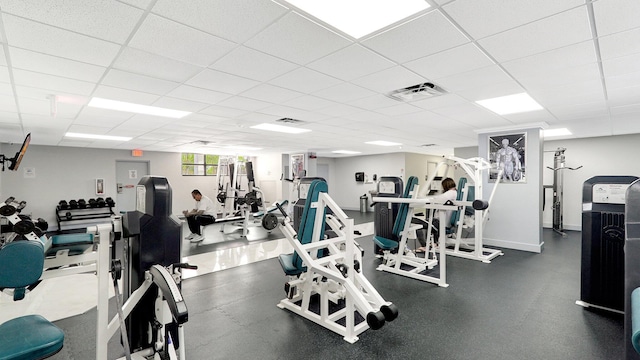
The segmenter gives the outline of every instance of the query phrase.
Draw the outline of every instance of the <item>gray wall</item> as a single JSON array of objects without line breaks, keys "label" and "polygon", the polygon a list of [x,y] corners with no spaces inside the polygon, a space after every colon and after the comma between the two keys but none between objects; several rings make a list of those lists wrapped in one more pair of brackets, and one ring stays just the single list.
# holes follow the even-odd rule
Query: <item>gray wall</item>
[{"label": "gray wall", "polygon": [[[507,133],[516,133],[525,132],[527,136],[526,141],[526,183],[500,183],[490,206],[490,217],[486,224],[483,240],[484,244],[535,252],[542,252],[542,145],[541,132],[539,128],[511,131]],[[506,134],[502,133],[479,134],[478,157],[488,158],[488,136]],[[488,183],[488,173],[484,175],[483,190],[484,198],[488,199],[496,183]]]}]

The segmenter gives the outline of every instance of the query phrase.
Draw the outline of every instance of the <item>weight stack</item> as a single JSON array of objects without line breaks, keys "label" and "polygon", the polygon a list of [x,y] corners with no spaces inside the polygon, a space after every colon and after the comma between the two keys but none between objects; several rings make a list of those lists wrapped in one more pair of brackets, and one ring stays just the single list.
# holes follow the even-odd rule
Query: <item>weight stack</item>
[{"label": "weight stack", "polygon": [[[377,202],[374,207],[374,231],[375,235],[387,238],[393,238],[393,228],[400,204],[384,203]],[[382,176],[377,185],[377,193],[376,197],[387,197],[398,198],[402,196],[403,192],[403,181],[400,177]],[[374,254],[381,254],[381,250],[374,243]]]}]

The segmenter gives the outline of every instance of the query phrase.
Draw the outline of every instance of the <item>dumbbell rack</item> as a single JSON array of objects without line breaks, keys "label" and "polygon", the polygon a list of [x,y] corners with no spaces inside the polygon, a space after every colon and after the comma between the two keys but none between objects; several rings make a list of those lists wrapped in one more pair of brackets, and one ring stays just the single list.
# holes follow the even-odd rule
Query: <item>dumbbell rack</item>
[{"label": "dumbbell rack", "polygon": [[58,226],[58,231],[74,229],[85,228],[90,225],[94,225],[104,221],[98,221],[101,219],[105,219],[110,218],[114,214],[112,206],[97,207],[73,208],[61,208],[59,204],[56,207],[56,218]]}]

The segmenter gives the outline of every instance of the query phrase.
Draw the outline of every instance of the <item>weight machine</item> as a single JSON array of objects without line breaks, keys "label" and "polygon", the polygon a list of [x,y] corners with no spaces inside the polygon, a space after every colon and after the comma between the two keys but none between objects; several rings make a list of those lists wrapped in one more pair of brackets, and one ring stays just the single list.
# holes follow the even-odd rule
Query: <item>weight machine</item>
[{"label": "weight machine", "polygon": [[[279,261],[289,281],[285,284],[286,298],[279,302],[278,307],[288,310],[343,336],[344,340],[353,343],[358,340],[358,335],[369,328],[376,330],[382,327],[386,321],[393,321],[399,313],[395,304],[385,301],[365,277],[361,269],[362,251],[353,239],[353,220],[344,213],[327,193],[326,182],[315,180],[310,184],[299,230],[295,231],[285,210],[278,206],[285,219],[279,225],[288,242],[295,248],[294,253],[279,255]],[[332,235],[325,231],[325,225],[329,225]],[[327,214],[328,209],[332,211],[331,215]]]},{"label": "weight machine", "polygon": [[[558,148],[554,151],[544,151],[547,152],[554,152],[554,167],[546,167],[549,169],[554,171],[554,180],[553,185],[544,185],[545,190],[549,188],[553,190],[553,230],[564,237],[568,235],[564,232],[563,223],[563,170],[577,170],[583,167],[579,166],[575,168],[567,167],[565,163],[565,154],[566,148]],[[543,197],[543,210],[545,206],[545,202]]]},{"label": "weight machine", "polygon": [[[469,181],[459,181],[457,203],[466,202],[466,206],[457,210],[452,216],[453,222],[447,231],[447,240],[453,240],[452,243],[447,243],[446,253],[450,255],[489,263],[494,258],[503,255],[502,251],[483,247],[483,228],[489,218],[489,208],[502,176],[502,170],[496,169],[485,159],[478,157],[466,159],[450,156],[438,164],[433,174],[429,176],[426,184],[430,184],[443,167],[446,174],[452,168],[460,168],[465,171]],[[492,171],[498,171],[498,175],[490,196],[485,206],[471,206],[476,197],[483,195],[483,175]],[[426,197],[429,187],[421,188],[418,198]],[[464,237],[465,234],[470,234],[473,229],[473,237]],[[470,217],[465,216],[465,212],[470,212]]]}]

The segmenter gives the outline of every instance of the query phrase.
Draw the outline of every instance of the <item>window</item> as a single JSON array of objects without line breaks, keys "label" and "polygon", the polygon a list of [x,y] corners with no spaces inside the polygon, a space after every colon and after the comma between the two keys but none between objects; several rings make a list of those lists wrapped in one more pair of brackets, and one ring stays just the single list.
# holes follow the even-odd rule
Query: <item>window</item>
[{"label": "window", "polygon": [[200,176],[215,176],[217,173],[217,168],[219,157],[219,155],[198,154],[192,153],[182,153],[181,162],[182,163],[181,170],[182,175],[191,176],[189,175]]}]

